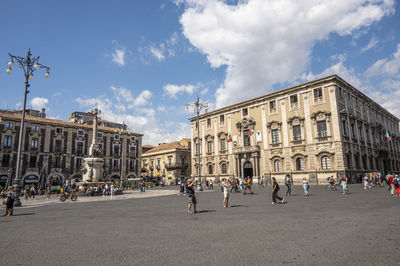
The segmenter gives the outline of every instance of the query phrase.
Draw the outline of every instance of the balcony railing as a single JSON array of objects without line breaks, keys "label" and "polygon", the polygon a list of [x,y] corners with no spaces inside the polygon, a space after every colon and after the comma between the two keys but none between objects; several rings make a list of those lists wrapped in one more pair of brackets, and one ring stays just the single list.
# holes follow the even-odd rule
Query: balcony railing
[{"label": "balcony railing", "polygon": [[253,145],[254,146],[250,146],[240,147],[235,149],[235,153],[244,153],[251,152],[260,151],[259,146]]},{"label": "balcony railing", "polygon": [[165,168],[169,170],[170,169],[184,169],[188,168],[189,163],[188,165],[188,163],[170,163],[172,164],[167,164],[166,163]]},{"label": "balcony railing", "polygon": [[300,139],[298,140],[294,140],[292,141],[292,145],[300,145],[304,144],[304,140]]}]

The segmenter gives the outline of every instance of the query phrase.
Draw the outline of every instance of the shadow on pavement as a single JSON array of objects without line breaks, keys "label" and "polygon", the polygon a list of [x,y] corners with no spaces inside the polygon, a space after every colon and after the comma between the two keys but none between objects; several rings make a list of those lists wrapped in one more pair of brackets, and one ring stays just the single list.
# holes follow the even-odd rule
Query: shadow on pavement
[{"label": "shadow on pavement", "polygon": [[36,213],[23,213],[21,214],[14,214],[11,216],[24,216],[29,215],[33,215]]},{"label": "shadow on pavement", "polygon": [[205,213],[212,212],[216,212],[216,210],[202,210],[197,213]]},{"label": "shadow on pavement", "polygon": [[234,208],[239,207],[248,207],[248,205],[231,205],[230,207]]}]

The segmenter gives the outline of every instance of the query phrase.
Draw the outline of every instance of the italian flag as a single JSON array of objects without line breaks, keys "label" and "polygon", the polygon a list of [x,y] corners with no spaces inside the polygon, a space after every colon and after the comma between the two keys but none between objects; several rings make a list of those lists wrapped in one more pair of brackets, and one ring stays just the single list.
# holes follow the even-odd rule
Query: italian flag
[{"label": "italian flag", "polygon": [[227,142],[232,142],[232,138],[230,134],[228,136]]},{"label": "italian flag", "polygon": [[390,136],[388,131],[386,130],[385,136],[387,140],[387,141],[391,141],[391,136]]}]

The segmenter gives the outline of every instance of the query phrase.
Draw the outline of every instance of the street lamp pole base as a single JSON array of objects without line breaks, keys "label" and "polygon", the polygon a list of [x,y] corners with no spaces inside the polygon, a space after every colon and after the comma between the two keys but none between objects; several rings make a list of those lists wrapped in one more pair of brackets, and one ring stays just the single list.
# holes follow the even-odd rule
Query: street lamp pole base
[{"label": "street lamp pole base", "polygon": [[22,205],[19,197],[16,197],[14,200],[14,207],[21,207]]}]

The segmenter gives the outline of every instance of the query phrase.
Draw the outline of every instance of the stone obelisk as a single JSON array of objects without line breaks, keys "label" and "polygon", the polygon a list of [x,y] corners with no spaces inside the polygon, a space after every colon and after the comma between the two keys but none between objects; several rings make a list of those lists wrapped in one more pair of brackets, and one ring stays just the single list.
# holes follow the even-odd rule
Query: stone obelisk
[{"label": "stone obelisk", "polygon": [[86,172],[83,177],[83,182],[103,182],[103,167],[104,161],[102,157],[101,159],[102,154],[102,150],[97,143],[97,134],[98,118],[98,114],[102,112],[96,108],[95,108],[90,111],[90,113],[93,117],[93,133],[92,142],[89,149],[89,158],[84,158],[85,164]]}]

